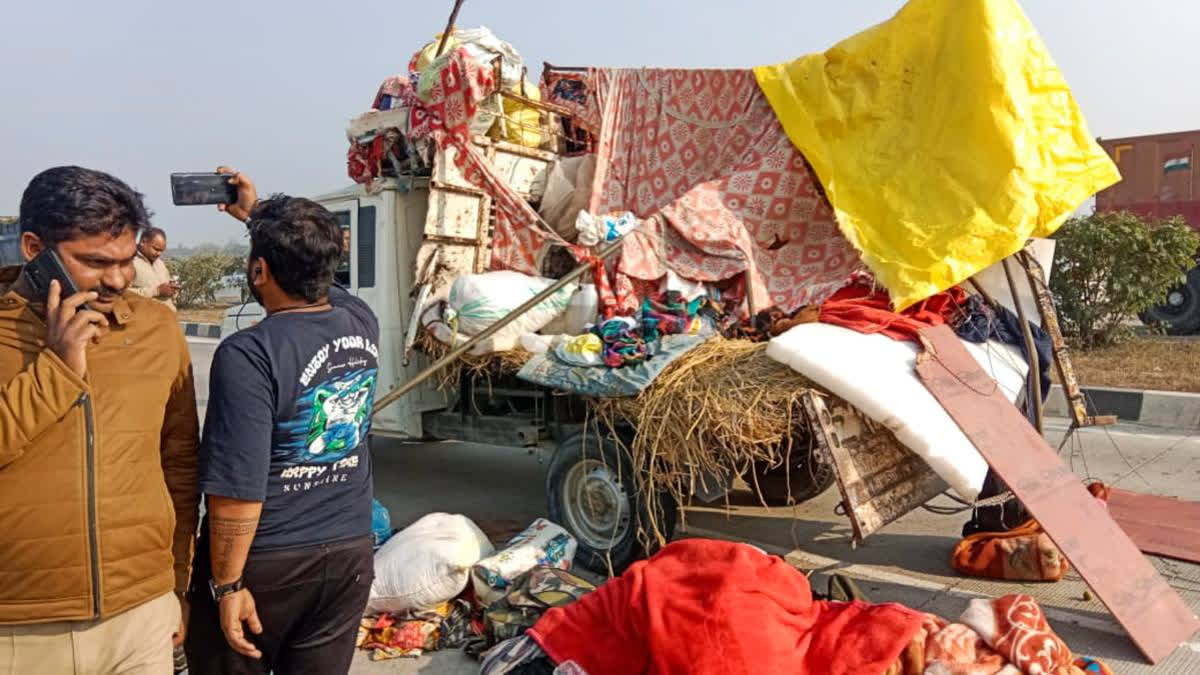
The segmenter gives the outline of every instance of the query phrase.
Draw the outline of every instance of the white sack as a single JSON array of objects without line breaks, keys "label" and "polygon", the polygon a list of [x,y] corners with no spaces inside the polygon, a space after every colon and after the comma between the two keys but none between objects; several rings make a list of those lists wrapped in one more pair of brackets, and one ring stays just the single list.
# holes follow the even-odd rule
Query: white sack
[{"label": "white sack", "polygon": [[471,520],[461,515],[432,512],[391,537],[377,552],[374,559],[375,577],[371,587],[367,607],[368,613],[397,612],[434,607],[455,597],[467,587],[472,566],[481,559],[492,554],[495,550],[487,537]]}]

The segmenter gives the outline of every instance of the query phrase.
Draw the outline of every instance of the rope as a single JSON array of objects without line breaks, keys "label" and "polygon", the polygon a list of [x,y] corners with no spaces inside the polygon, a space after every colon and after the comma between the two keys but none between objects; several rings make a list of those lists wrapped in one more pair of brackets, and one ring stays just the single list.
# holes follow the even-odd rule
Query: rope
[{"label": "rope", "polygon": [[971,502],[966,501],[947,491],[941,495],[961,505],[960,507],[937,506],[925,504],[921,507],[928,512],[938,515],[953,515],[981,508],[1001,506],[1016,498],[1010,489],[998,495],[984,499]]}]

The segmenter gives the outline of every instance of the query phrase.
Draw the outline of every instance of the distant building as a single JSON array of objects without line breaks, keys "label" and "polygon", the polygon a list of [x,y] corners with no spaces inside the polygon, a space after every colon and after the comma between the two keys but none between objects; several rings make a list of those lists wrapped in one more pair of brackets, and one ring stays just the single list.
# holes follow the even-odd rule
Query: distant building
[{"label": "distant building", "polygon": [[0,216],[0,266],[18,264],[22,261],[19,247],[20,230],[17,218]]}]

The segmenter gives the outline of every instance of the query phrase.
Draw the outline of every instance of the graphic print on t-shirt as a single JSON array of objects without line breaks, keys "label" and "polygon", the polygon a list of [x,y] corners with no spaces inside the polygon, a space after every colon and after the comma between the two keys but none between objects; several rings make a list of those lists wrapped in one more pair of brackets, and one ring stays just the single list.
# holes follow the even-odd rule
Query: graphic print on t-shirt
[{"label": "graphic print on t-shirt", "polygon": [[291,417],[276,424],[272,463],[278,470],[284,492],[306,491],[332,483],[342,483],[359,464],[357,451],[367,438],[377,377],[377,348],[370,339],[355,335],[336,338],[316,350],[299,376],[299,390]]},{"label": "graphic print on t-shirt", "polygon": [[306,395],[311,397],[312,414],[305,443],[307,451],[304,460],[331,462],[341,458],[350,450],[355,449],[367,433],[375,380],[375,369],[353,372],[340,379],[320,385]]}]

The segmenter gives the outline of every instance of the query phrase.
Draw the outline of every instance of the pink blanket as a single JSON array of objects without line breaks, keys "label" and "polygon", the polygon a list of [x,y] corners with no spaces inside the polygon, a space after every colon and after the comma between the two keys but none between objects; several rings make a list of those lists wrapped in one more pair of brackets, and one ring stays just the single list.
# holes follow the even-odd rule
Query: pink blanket
[{"label": "pink blanket", "polygon": [[590,71],[588,104],[594,109],[584,120],[599,120],[596,169],[590,211],[597,214],[630,211],[646,221],[624,245],[615,286],[628,310],[634,280],[659,280],[670,269],[685,278],[714,282],[746,273],[755,309],[777,306],[788,311],[823,301],[844,284],[860,259],[839,231],[831,208],[809,166],[787,138],[750,70],[611,69]]}]

